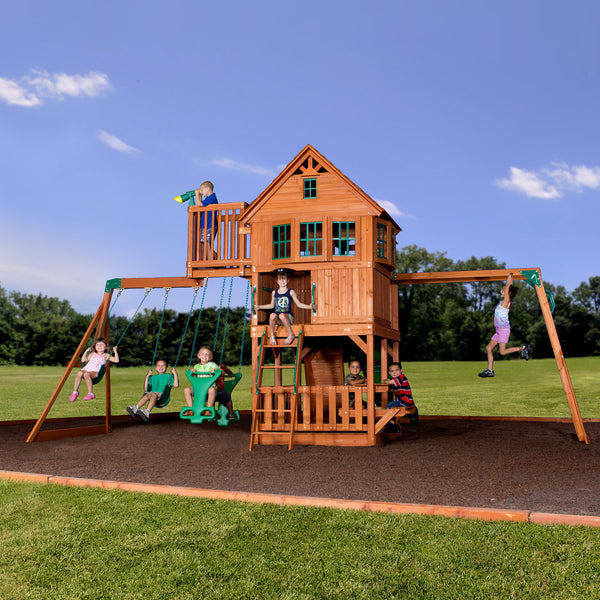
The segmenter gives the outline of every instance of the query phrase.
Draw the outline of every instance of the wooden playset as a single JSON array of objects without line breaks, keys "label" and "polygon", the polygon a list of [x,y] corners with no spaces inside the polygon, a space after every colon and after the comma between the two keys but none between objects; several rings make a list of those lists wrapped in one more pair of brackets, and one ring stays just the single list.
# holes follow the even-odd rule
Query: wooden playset
[{"label": "wooden playset", "polygon": [[[294,342],[285,346],[283,327],[271,332],[266,311],[254,309],[251,324],[252,347],[252,425],[249,444],[251,450],[256,444],[374,446],[391,420],[408,415],[405,408],[386,408],[390,386],[380,383],[382,375],[385,379],[389,362],[399,360],[398,285],[450,282],[503,281],[510,272],[517,279],[534,282],[579,441],[588,442],[552,317],[539,269],[529,269],[395,274],[396,238],[401,229],[391,216],[314,148],[308,144],[251,204],[235,203],[189,207],[186,277],[123,279],[108,281],[103,301],[56,389],[27,441],[110,431],[110,368],[106,373],[106,415],[104,425],[41,432],[41,426],[92,333],[108,337],[108,312],[114,289],[177,287],[200,288],[209,277],[242,276],[251,283],[252,307],[269,303],[277,269],[285,269],[289,276],[289,285],[303,303],[312,305],[312,309],[294,309]],[[343,349],[350,344],[362,358],[367,383],[363,389],[344,385]],[[201,213],[214,213],[217,226],[211,237]],[[353,409],[352,396],[366,400],[366,409],[359,400]]]}]

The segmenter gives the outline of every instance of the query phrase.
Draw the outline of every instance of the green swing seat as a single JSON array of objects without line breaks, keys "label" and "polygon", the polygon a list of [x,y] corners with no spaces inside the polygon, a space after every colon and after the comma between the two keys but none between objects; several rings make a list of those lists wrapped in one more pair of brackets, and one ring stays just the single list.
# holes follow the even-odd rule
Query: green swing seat
[{"label": "green swing seat", "polygon": [[[180,418],[189,420],[192,423],[198,424],[207,421],[217,421],[218,425],[223,426],[227,426],[232,422],[227,419],[228,411],[226,405],[220,404],[218,408],[206,406],[206,399],[209,388],[214,384],[223,372],[219,368],[212,374],[201,374],[193,373],[191,369],[187,369],[185,374],[192,386],[194,393],[194,400],[191,407],[184,406],[180,412]],[[225,384],[224,389],[230,393],[241,378],[241,374],[236,374],[233,379],[225,380]],[[234,411],[238,421],[240,417],[238,411]]]},{"label": "green swing seat", "polygon": [[[92,379],[92,384],[95,385],[99,383],[103,378],[106,371],[106,366],[102,365],[99,370],[97,375],[93,378]],[[82,367],[86,365],[88,361],[83,362],[82,360]]]},{"label": "green swing seat", "polygon": [[[157,403],[156,401],[155,407],[160,408],[164,408],[169,404],[170,400],[170,394],[173,387],[172,384],[167,384],[164,389],[162,393]],[[152,388],[151,379],[148,384],[148,391],[151,392]]]}]

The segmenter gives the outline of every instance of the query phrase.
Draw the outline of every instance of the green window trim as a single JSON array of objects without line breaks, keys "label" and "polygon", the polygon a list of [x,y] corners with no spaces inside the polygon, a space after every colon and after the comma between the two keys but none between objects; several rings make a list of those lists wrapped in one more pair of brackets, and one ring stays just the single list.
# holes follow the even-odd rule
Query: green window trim
[{"label": "green window trim", "polygon": [[386,259],[388,258],[388,253],[387,226],[381,223],[377,223],[377,236],[376,243],[377,253],[376,251],[377,258]]},{"label": "green window trim", "polygon": [[273,260],[284,259],[289,259],[291,256],[291,224],[274,225],[272,230],[273,234],[273,241],[272,252]]},{"label": "green window trim", "polygon": [[322,250],[323,232],[322,222],[309,222],[300,224],[300,256],[322,256]]},{"label": "green window trim", "polygon": [[303,180],[303,199],[313,199],[317,198],[317,178],[307,178]]},{"label": "green window trim", "polygon": [[347,222],[334,221],[332,224],[332,239],[335,256],[356,256],[356,225],[355,221]]}]

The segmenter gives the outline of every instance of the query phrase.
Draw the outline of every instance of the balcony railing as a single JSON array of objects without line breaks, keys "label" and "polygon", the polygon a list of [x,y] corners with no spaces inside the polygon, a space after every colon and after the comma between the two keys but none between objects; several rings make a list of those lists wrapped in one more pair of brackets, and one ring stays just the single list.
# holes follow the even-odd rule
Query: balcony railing
[{"label": "balcony railing", "polygon": [[188,275],[191,275],[191,269],[221,267],[239,267],[249,264],[250,258],[250,242],[248,233],[242,233],[240,219],[247,207],[247,203],[229,203],[204,206],[194,206],[188,207],[188,259],[187,263]]}]

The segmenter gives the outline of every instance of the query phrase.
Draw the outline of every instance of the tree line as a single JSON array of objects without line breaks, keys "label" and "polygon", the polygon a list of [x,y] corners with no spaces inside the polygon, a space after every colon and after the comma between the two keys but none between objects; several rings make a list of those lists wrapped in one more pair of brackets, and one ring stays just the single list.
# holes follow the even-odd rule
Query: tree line
[{"label": "tree line", "polygon": [[[493,333],[493,312],[499,301],[503,282],[478,282],[469,284],[459,283],[399,285],[399,316],[401,336],[401,355],[406,360],[478,360],[483,358],[484,348]],[[555,308],[553,316],[564,356],[583,356],[600,355],[600,276],[594,276],[583,282],[571,293],[564,288],[544,281],[544,288],[554,294]],[[511,344],[531,343],[534,357],[543,358],[554,356],[535,290],[524,282],[516,282],[519,292],[510,310]],[[432,253],[413,244],[397,252],[396,269],[398,273],[504,269],[506,265],[489,256],[481,258],[472,257],[464,261],[454,261],[441,252]]]},{"label": "tree line", "polygon": [[[251,341],[249,331],[249,317],[244,307],[226,308],[205,307],[188,314],[166,309],[162,318],[162,309],[145,309],[139,312],[133,321],[121,316],[109,317],[109,336],[111,346],[119,343],[120,366],[150,366],[156,349],[156,361],[160,358],[166,359],[170,365],[187,366],[192,358],[196,362],[196,353],[201,345],[208,345],[213,348],[215,361],[220,359],[232,368],[240,363],[251,364]],[[72,358],[94,315],[82,315],[73,309],[68,301],[42,295],[23,294],[15,291],[8,292],[0,286],[0,364],[29,365],[64,365]]]},{"label": "tree line", "polygon": [[[398,285],[398,294],[401,340],[401,355],[404,360],[478,360],[483,358],[484,347],[493,333],[493,311],[499,300],[503,282],[466,283]],[[124,316],[109,318],[110,344],[118,343],[122,366],[150,366],[160,329],[156,356],[167,359],[170,365],[188,366],[194,345],[194,356],[201,343],[215,347],[215,361],[221,357],[230,366],[251,363],[251,342],[249,332],[249,316],[243,307],[218,310],[213,307],[203,307],[199,324],[200,309],[193,311],[186,331],[189,314],[166,309],[161,327],[162,309],[144,309],[131,322]],[[0,286],[0,364],[29,365],[65,365],[71,358],[87,329],[93,316],[79,314],[67,300],[6,290]],[[581,356],[600,355],[600,276],[592,276],[571,292],[545,281],[543,286],[554,294],[556,307],[553,316],[565,356]],[[511,342],[532,344],[534,358],[553,357],[552,350],[535,290],[523,282],[518,282],[519,292],[511,309]],[[396,264],[398,273],[498,269],[503,269],[507,266],[492,257],[472,258],[465,261],[452,261],[445,253],[431,252],[413,245],[397,251]]]}]

